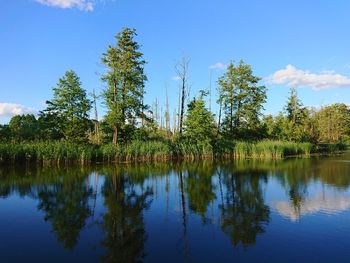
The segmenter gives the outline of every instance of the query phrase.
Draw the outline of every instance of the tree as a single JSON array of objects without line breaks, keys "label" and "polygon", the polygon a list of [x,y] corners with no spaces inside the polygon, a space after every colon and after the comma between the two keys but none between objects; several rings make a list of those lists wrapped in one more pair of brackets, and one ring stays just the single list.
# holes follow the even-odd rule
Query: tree
[{"label": "tree", "polygon": [[348,106],[342,103],[338,103],[329,106],[323,107],[316,115],[316,119],[317,127],[319,134],[319,141],[323,143],[337,143],[342,142],[349,139],[350,131],[350,110]]},{"label": "tree", "polygon": [[5,141],[10,139],[11,135],[11,133],[8,125],[1,125],[0,123],[0,141]]},{"label": "tree", "polygon": [[295,88],[291,88],[290,93],[285,110],[287,114],[287,118],[291,121],[293,125],[298,124],[300,124],[302,117],[303,105],[298,97],[297,92]]},{"label": "tree", "polygon": [[9,129],[13,139],[18,140],[33,140],[37,137],[38,131],[38,122],[33,114],[27,114],[25,115],[17,115],[11,118],[10,122],[9,123]]},{"label": "tree", "polygon": [[196,143],[201,143],[206,142],[210,143],[214,138],[216,131],[216,127],[214,117],[212,113],[205,107],[205,102],[203,98],[204,94],[202,93],[198,98],[194,98],[189,104],[186,118],[184,124],[184,134],[191,142]]},{"label": "tree", "polygon": [[251,137],[255,135],[254,132],[258,126],[260,113],[263,108],[262,104],[266,101],[266,87],[257,85],[261,78],[254,76],[250,65],[246,64],[241,60],[237,66],[232,61],[229,65],[225,74],[219,78],[219,82],[221,94],[219,96],[220,100],[218,101],[223,103],[223,109],[225,112],[225,118],[223,121],[223,125],[230,136],[235,137]]},{"label": "tree", "polygon": [[144,64],[146,63],[143,59],[143,54],[139,51],[140,45],[133,39],[137,35],[135,29],[125,28],[116,36],[117,42],[116,46],[110,46],[102,57],[102,62],[107,68],[107,72],[102,76],[102,80],[108,84],[104,92],[105,104],[107,108],[106,121],[113,131],[113,143],[117,144],[120,135],[122,141],[124,138],[127,124],[135,127],[138,116],[144,118],[144,112],[147,107],[143,103],[143,98],[145,93],[144,88],[144,84],[147,78],[144,72]]},{"label": "tree", "polygon": [[175,69],[177,76],[179,79],[181,90],[181,103],[180,110],[179,127],[179,131],[181,135],[183,131],[183,125],[185,110],[185,105],[186,89],[188,89],[188,71],[189,59],[185,57],[182,57],[181,61],[176,65]]},{"label": "tree", "polygon": [[297,92],[295,88],[291,88],[290,95],[287,101],[287,105],[285,106],[286,118],[284,125],[284,131],[285,135],[284,140],[299,141],[312,141],[313,124],[311,120],[311,111],[305,107],[304,107],[302,103],[298,97]]},{"label": "tree", "polygon": [[64,76],[60,78],[57,87],[53,87],[53,99],[50,101],[46,101],[47,107],[41,114],[44,121],[52,122],[52,126],[57,128],[56,133],[61,134],[67,140],[78,141],[78,142],[86,140],[86,133],[90,126],[89,113],[92,103],[87,97],[86,91],[82,88],[80,79],[74,71],[71,70],[66,72]]}]

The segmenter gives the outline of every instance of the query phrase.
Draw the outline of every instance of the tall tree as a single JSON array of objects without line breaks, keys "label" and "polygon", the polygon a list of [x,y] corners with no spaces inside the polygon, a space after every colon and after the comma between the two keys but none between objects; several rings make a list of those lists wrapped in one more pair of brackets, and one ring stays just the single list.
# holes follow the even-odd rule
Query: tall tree
[{"label": "tall tree", "polygon": [[146,63],[143,59],[143,53],[139,52],[140,46],[133,38],[137,35],[135,29],[125,28],[116,36],[117,42],[116,46],[109,46],[107,50],[102,57],[102,62],[107,68],[107,72],[102,76],[102,80],[108,84],[104,92],[105,104],[108,110],[106,116],[106,120],[108,124],[113,130],[113,143],[117,144],[119,135],[123,141],[124,140],[126,125],[131,125],[135,127],[138,117],[144,118],[144,111],[146,107],[143,102],[143,98],[145,93],[144,89],[144,85],[147,78],[144,72],[144,64]]},{"label": "tall tree", "polygon": [[221,90],[220,98],[222,99],[223,109],[225,112],[225,118],[223,124],[230,135],[238,137],[243,136],[248,136],[250,132],[254,132],[258,126],[260,113],[263,108],[263,104],[266,100],[266,86],[259,86],[258,83],[261,79],[260,77],[254,76],[250,65],[246,64],[241,60],[237,66],[232,61],[229,65],[225,74],[219,78],[219,84],[221,87],[220,92]]},{"label": "tall tree", "polygon": [[299,120],[298,116],[299,118],[302,108],[302,103],[298,97],[298,96],[297,92],[295,88],[291,88],[290,93],[285,110],[287,114],[288,119],[294,124],[298,122]]},{"label": "tall tree", "polygon": [[286,113],[286,119],[284,127],[287,138],[284,140],[301,141],[309,141],[310,139],[308,134],[310,130],[308,126],[310,118],[310,111],[305,107],[303,105],[301,101],[298,97],[297,92],[295,88],[291,88],[289,97],[288,98],[287,103],[284,109]]},{"label": "tall tree", "polygon": [[185,57],[182,57],[181,61],[176,65],[175,70],[178,78],[179,78],[181,89],[181,105],[180,110],[179,127],[179,131],[181,135],[183,131],[183,123],[185,111],[185,103],[186,91],[188,88],[188,71],[189,59]]},{"label": "tall tree", "polygon": [[44,122],[51,122],[45,127],[51,130],[53,125],[57,130],[56,133],[62,134],[65,139],[76,141],[82,141],[86,139],[86,133],[90,125],[89,114],[92,102],[87,97],[86,91],[82,88],[80,79],[74,71],[70,70],[65,73],[65,74],[59,81],[56,87],[53,88],[53,99],[50,101],[46,101],[47,108],[43,111],[40,114]]}]

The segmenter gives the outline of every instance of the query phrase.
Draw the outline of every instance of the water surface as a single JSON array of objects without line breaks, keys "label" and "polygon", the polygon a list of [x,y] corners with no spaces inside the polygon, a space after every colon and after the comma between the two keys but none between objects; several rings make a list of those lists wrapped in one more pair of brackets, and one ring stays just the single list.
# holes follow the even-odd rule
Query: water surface
[{"label": "water surface", "polygon": [[291,159],[267,162],[255,161],[242,161],[218,163],[208,162],[199,162],[176,164],[152,164],[62,168],[16,167],[0,167],[0,262],[207,262],[350,262],[350,154],[338,156]]}]

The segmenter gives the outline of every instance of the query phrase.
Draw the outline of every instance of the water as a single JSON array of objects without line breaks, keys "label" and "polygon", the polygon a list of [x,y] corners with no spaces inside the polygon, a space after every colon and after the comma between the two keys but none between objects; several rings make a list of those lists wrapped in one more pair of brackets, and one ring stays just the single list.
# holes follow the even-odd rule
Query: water
[{"label": "water", "polygon": [[219,163],[204,162],[181,164],[131,165],[121,165],[117,167],[63,168],[14,167],[0,168],[0,262],[7,262],[217,262],[350,262],[350,154],[304,159],[291,159],[275,162],[248,161]]}]

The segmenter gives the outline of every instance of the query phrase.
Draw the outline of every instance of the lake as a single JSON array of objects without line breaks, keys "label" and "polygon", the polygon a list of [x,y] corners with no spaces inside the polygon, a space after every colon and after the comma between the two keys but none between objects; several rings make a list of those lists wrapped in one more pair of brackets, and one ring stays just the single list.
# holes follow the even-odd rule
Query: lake
[{"label": "lake", "polygon": [[350,262],[350,153],[330,157],[293,158],[277,161],[256,161],[252,160],[223,162],[204,161],[200,162],[145,164],[127,164],[111,166],[44,168],[30,166],[0,167],[0,246],[1,262],[198,262]]}]

